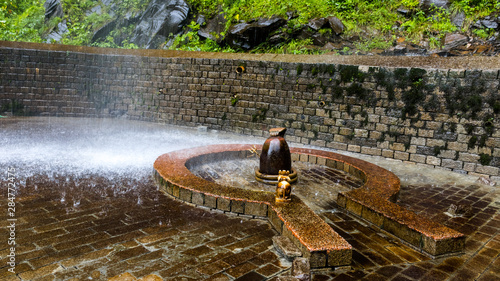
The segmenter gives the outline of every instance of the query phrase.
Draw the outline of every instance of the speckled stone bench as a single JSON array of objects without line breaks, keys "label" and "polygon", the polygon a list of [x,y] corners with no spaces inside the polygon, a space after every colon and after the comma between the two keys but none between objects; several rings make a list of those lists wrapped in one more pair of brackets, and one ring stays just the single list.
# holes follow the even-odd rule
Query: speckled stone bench
[{"label": "speckled stone bench", "polygon": [[[253,147],[250,145],[215,145],[204,147],[173,152],[162,155],[157,159],[154,165],[156,179],[167,193],[183,201],[197,205],[229,212],[259,217],[266,217],[279,233],[291,239],[299,248],[305,257],[310,259],[311,267],[333,267],[351,264],[352,246],[336,232],[297,197],[293,195],[291,203],[275,203],[274,192],[262,191],[255,191],[220,185],[203,179],[190,172],[190,168],[199,163],[208,163],[223,160],[245,158],[252,154],[247,150]],[[293,153],[305,153],[306,151],[298,150]]]},{"label": "speckled stone bench", "polygon": [[434,256],[445,254],[463,252],[465,247],[465,235],[436,222],[420,216],[394,203],[399,195],[400,187],[400,179],[391,172],[378,166],[362,160],[325,151],[310,150],[300,155],[302,161],[312,162],[317,161],[326,162],[326,166],[335,167],[363,180],[365,184],[360,188],[346,192],[341,192],[338,197],[337,202],[343,208],[418,248]]},{"label": "speckled stone bench", "polygon": [[[292,195],[292,203],[276,203],[273,192],[249,190],[220,185],[195,176],[190,170],[195,165],[233,159],[246,158],[252,154],[248,151],[254,145],[214,145],[172,152],[160,156],[154,163],[155,180],[163,187],[165,192],[183,201],[197,205],[229,212],[259,217],[266,217],[279,233],[290,238],[301,250],[304,256],[310,259],[312,268],[344,266],[350,264],[352,255],[352,247],[325,222],[297,197]],[[324,165],[344,171],[364,181],[364,186],[358,189],[339,194],[338,203],[351,212],[371,222],[385,230],[434,255],[445,253],[463,251],[465,236],[451,229],[423,218],[393,203],[399,193],[400,181],[393,173],[368,162],[331,152],[301,148],[291,148],[292,160]]]}]

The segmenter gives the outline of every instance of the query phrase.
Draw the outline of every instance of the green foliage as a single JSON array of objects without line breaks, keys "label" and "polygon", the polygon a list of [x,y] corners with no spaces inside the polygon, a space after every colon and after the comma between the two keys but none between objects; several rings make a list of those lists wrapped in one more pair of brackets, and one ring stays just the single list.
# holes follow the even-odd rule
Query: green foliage
[{"label": "green foliage", "polygon": [[453,0],[452,3],[452,10],[457,11],[463,11],[467,17],[471,17],[478,18],[486,16],[490,14],[494,11],[500,9],[500,3],[496,0]]},{"label": "green foliage", "polygon": [[19,41],[17,40],[36,42],[42,42],[41,34],[44,27],[44,13],[43,2],[36,0],[20,0],[16,1],[8,0],[0,0],[0,40],[13,41]]},{"label": "green foliage", "polygon": [[266,108],[260,108],[256,113],[252,115],[252,122],[261,122],[266,120],[266,116],[268,109]]},{"label": "green foliage", "polygon": [[306,1],[302,0],[277,1],[265,0],[218,0],[219,2],[223,2],[221,6],[230,22],[232,23],[236,23],[240,20],[248,20],[261,17],[269,17],[273,15],[277,15],[286,18],[286,13],[290,11],[297,11],[298,18],[295,20],[300,23],[305,23],[311,18],[327,16],[333,12],[332,7],[328,5],[328,0],[310,0]]},{"label": "green foliage", "polygon": [[[444,95],[447,105],[450,114],[455,114],[469,118],[476,118],[477,114],[483,109],[483,98],[480,94],[485,93],[484,81],[479,79],[472,82],[470,86],[459,86],[453,90],[450,88],[445,87],[441,87],[441,91],[443,91]],[[493,107],[495,104],[493,102]]]},{"label": "green foliage", "polygon": [[203,40],[199,37],[198,32],[201,26],[193,21],[187,27],[191,30],[184,34],[175,38],[173,43],[170,47],[170,49],[174,49],[188,51],[193,51],[216,52],[236,52],[229,47],[223,47],[219,46],[216,42],[208,38]]},{"label": "green foliage", "polygon": [[320,72],[319,67],[315,66],[314,65],[311,71],[311,73],[314,77],[315,76]]},{"label": "green foliage", "polygon": [[361,100],[365,100],[367,97],[368,91],[362,87],[363,86],[359,83],[354,82],[346,89],[347,93],[347,95],[351,96],[355,96]]},{"label": "green foliage", "polygon": [[[100,15],[95,13],[89,14],[88,11],[100,2],[92,0],[65,0],[61,1],[64,13],[63,18],[58,18],[54,19],[49,22],[45,22],[44,14],[45,10],[43,5],[45,1],[39,0],[20,0],[16,1],[8,0],[0,0],[0,40],[38,42],[43,42],[42,38],[62,21],[66,22],[68,31],[61,40],[61,43],[73,45],[88,45],[94,32],[112,19],[105,9]],[[118,18],[126,13],[137,13],[143,10],[145,6],[150,1],[144,0],[114,0],[119,4],[114,12]],[[94,46],[109,47],[114,47],[136,48],[138,47],[125,40],[119,45],[111,38],[126,32],[128,27],[115,31],[107,38],[102,42],[94,44]]]},{"label": "green foliage", "polygon": [[434,156],[438,156],[444,148],[443,146],[434,146],[433,149]]},{"label": "green foliage", "polygon": [[363,82],[365,78],[365,74],[361,71],[359,71],[359,67],[358,66],[346,65],[339,65],[339,69],[341,80],[341,82],[354,82],[354,81],[362,83]]},{"label": "green foliage", "polygon": [[[355,43],[357,50],[367,52],[373,49],[385,49],[391,46],[397,37],[405,37],[409,42],[419,43],[423,39],[427,40],[433,48],[438,48],[441,44],[441,40],[446,33],[454,32],[457,28],[450,22],[450,16],[459,12],[466,13],[465,29],[477,20],[500,10],[500,2],[496,0],[452,0],[451,8],[447,10],[435,8],[431,15],[419,10],[419,0],[299,0],[280,1],[260,0],[186,0],[193,10],[210,18],[223,13],[226,20],[226,31],[221,34],[223,37],[229,27],[237,23],[262,17],[266,18],[275,15],[288,18],[287,12],[293,12],[297,17],[288,21],[281,31],[287,34],[296,34],[310,19],[322,17],[337,16],[345,26],[344,34],[348,37],[357,36],[362,39]],[[63,18],[45,22],[43,0],[0,0],[0,40],[42,42],[45,34],[62,21],[66,21],[68,32],[61,41],[65,44],[88,45],[94,32],[108,22],[115,18],[121,19],[128,15],[134,16],[143,11],[151,0],[112,0],[117,4],[113,9],[113,18],[109,14],[109,8],[104,8],[101,15],[88,14],[89,9],[101,2],[94,0],[62,0],[64,14]],[[203,40],[198,37],[195,26],[191,23],[189,32],[175,41],[174,47],[183,50],[233,52],[236,50],[221,46],[212,40]],[[294,39],[277,46],[272,46],[264,44],[253,51],[259,53],[300,54],[321,54],[325,52],[311,47],[312,39]],[[131,31],[131,27],[123,27],[93,46],[136,48],[126,40]],[[471,31],[477,36],[485,39],[491,37],[495,30],[483,29],[475,29]],[[398,14],[397,10],[401,5],[413,11],[408,17]],[[319,33],[328,36],[333,36],[331,28],[320,29]],[[341,52],[348,54],[354,51],[347,48]],[[397,22],[403,28],[395,28]]]},{"label": "green foliage", "polygon": [[358,50],[365,52],[367,52],[374,49],[386,49],[392,46],[393,42],[393,40],[388,40],[385,38],[376,36],[371,38],[362,39],[358,42],[355,42],[355,45]]},{"label": "green foliage", "polygon": [[0,108],[0,111],[1,113],[5,112],[9,112],[15,116],[21,116],[25,114],[24,110],[24,106],[20,101],[15,99],[11,99],[10,102],[3,103]]},{"label": "green foliage", "polygon": [[233,95],[235,96],[231,97],[231,104],[232,106],[236,106],[236,104],[239,100],[239,96],[237,95]]},{"label": "green foliage", "polygon": [[301,74],[303,70],[303,64],[299,63],[297,66],[297,71],[296,69],[297,73],[297,76],[301,75]]},{"label": "green foliage", "polygon": [[473,136],[469,139],[468,144],[468,148],[470,149],[475,147],[477,140],[477,136]]},{"label": "green foliage", "polygon": [[138,46],[134,44],[129,42],[127,38],[121,41],[118,39],[123,38],[128,36],[126,35],[131,34],[131,33],[135,26],[134,25],[130,25],[127,27],[123,27],[119,29],[112,30],[108,36],[103,40],[98,42],[93,43],[92,46],[98,47],[111,48],[137,49],[139,48]]},{"label": "green foliage", "polygon": [[475,29],[471,32],[477,36],[482,39],[488,39],[494,32],[494,30],[486,29]]},{"label": "green foliage", "polygon": [[396,11],[399,6],[401,1],[395,0],[380,1],[360,0],[346,0],[340,1],[334,0],[330,0],[330,2],[339,3],[342,5],[336,5],[336,8],[333,14],[340,18],[347,28],[347,33],[358,34],[366,28],[373,30],[378,30],[381,36],[390,31],[396,20],[402,19],[400,15],[398,15]]},{"label": "green foliage", "polygon": [[[188,2],[192,5],[194,9],[210,18],[219,13],[223,12],[227,21],[226,30],[232,25],[240,22],[262,17],[270,17],[275,15],[287,18],[287,12],[295,12],[297,17],[289,21],[285,31],[289,33],[292,33],[313,18],[326,17],[334,15],[341,19],[346,27],[346,32],[350,35],[354,35],[360,33],[364,27],[368,27],[372,30],[378,30],[380,34],[373,36],[374,43],[366,42],[363,44],[367,46],[373,45],[378,46],[383,42],[392,42],[392,37],[388,37],[385,41],[378,38],[385,37],[390,30],[395,21],[402,17],[397,14],[396,10],[401,4],[401,0],[374,1],[370,0],[297,0],[281,1],[259,0],[216,0],[212,1],[204,0],[192,0]],[[299,40],[287,43],[286,46],[270,51],[274,53],[286,53],[290,54],[301,53],[310,53],[301,47],[306,43]],[[331,33],[330,29],[320,30],[321,34]]]},{"label": "green foliage", "polygon": [[418,106],[426,106],[422,103],[424,103],[426,96],[434,90],[435,86],[431,84],[426,83],[426,77],[425,79],[426,70],[418,68],[411,68],[409,71],[405,68],[399,68],[394,71],[395,80],[396,86],[402,90],[402,99],[404,102],[404,107],[402,111],[402,118],[404,119],[415,115],[419,113]]},{"label": "green foliage", "polygon": [[484,166],[488,166],[490,164],[492,160],[492,156],[491,156],[487,154],[481,153],[480,156],[479,163]]},{"label": "green foliage", "polygon": [[401,5],[409,9],[413,9],[417,7],[418,7],[418,6],[420,2],[419,0],[403,0],[402,2],[401,0]]},{"label": "green foliage", "polygon": [[89,0],[81,0],[77,1],[73,0],[63,0],[62,5],[65,12],[65,18],[68,29],[68,32],[62,37],[61,43],[71,45],[89,45],[93,32],[99,28],[111,18],[106,12],[100,15],[93,13],[88,16],[86,15],[87,11],[97,4],[96,2]]},{"label": "green foliage", "polygon": [[[495,12],[500,11],[500,2],[496,0],[454,0],[452,2],[451,9],[452,13],[457,13],[462,12],[466,15],[466,19],[464,23],[463,30],[465,31],[469,29],[472,24],[478,20]],[[490,29],[484,28],[474,29],[471,32],[475,35],[483,39],[489,38],[495,31]]]},{"label": "green foliage", "polygon": [[499,114],[500,112],[500,95],[497,94],[496,96],[493,96],[489,98],[488,102],[489,104],[492,108],[495,114]]},{"label": "green foliage", "polygon": [[428,17],[422,10],[418,10],[412,18],[402,24],[402,28],[404,28],[407,33],[407,39],[410,41],[418,44],[423,38],[429,38],[430,46],[436,48],[440,47],[441,39],[447,34],[457,30],[456,26],[450,21],[450,13],[448,10],[440,8],[434,8]]}]

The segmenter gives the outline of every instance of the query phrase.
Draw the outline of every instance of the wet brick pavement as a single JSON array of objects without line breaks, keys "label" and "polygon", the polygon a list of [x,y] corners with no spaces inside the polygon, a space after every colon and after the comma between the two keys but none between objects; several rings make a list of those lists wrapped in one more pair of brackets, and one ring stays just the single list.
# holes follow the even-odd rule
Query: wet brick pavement
[{"label": "wet brick pavement", "polygon": [[[420,253],[388,235],[350,216],[340,213],[322,213],[329,224],[354,247],[352,269],[344,269],[344,272],[331,272],[317,273],[312,280],[392,280],[396,281],[415,280],[492,280],[500,280],[500,212],[499,191],[498,187],[493,187],[474,185],[465,186],[451,185],[433,186],[429,184],[403,186],[398,203],[419,214],[444,224],[467,235],[465,254],[433,258]],[[469,206],[464,216],[452,217],[446,214],[451,204]]]},{"label": "wet brick pavement", "polygon": [[[115,276],[114,280],[151,280],[155,277],[166,280],[275,280],[289,274],[291,263],[285,261],[272,247],[272,237],[277,234],[266,221],[230,215],[195,207],[174,200],[159,192],[150,178],[134,179],[109,178],[92,175],[80,180],[66,175],[38,175],[28,178],[16,197],[16,275],[8,273],[7,258],[9,249],[5,243],[1,244],[0,280],[106,280]],[[353,261],[350,267],[328,270],[315,271],[312,280],[500,280],[500,240],[499,235],[500,223],[498,187],[448,185],[434,186],[423,184],[402,187],[399,203],[420,214],[440,222],[467,235],[466,252],[462,255],[431,258],[406,245],[399,240],[338,209],[333,201],[319,214],[353,246]],[[445,213],[451,204],[469,206],[463,217],[451,217]],[[7,216],[0,217],[1,237],[9,237]],[[1,200],[0,207],[7,210],[7,200]]]},{"label": "wet brick pavement", "polygon": [[[151,179],[133,180],[127,179],[115,184],[132,185],[135,189],[114,194],[110,180],[96,176],[76,182],[64,176],[56,177],[52,180],[42,176],[35,176],[28,179],[26,188],[21,188],[16,198],[16,259],[15,276],[8,271],[7,260],[8,248],[2,243],[0,266],[0,280],[104,280],[127,272],[137,279],[153,274],[166,280],[198,280],[202,279],[225,280],[236,279],[250,272],[264,279],[280,273],[290,267],[289,262],[282,262],[272,246],[272,237],[277,234],[266,221],[244,217],[229,216],[221,213],[195,207],[173,200],[157,190]],[[6,225],[8,217],[4,216],[0,219],[2,224],[0,237],[8,237]],[[1,208],[7,210],[7,201],[2,199]]]}]

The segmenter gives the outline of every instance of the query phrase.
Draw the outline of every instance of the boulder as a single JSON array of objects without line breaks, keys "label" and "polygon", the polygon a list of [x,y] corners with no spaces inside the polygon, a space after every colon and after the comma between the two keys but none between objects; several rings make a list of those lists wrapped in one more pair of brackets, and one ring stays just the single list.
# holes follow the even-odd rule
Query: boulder
[{"label": "boulder", "polygon": [[319,46],[324,46],[331,41],[326,37],[321,34],[317,33],[316,33],[311,36],[311,40],[312,39],[314,45]]},{"label": "boulder", "polygon": [[139,22],[134,31],[130,42],[135,44],[140,47],[151,49],[159,48],[166,40],[169,36],[178,34],[186,23],[190,9],[187,3],[182,0],[152,0],[140,18]]},{"label": "boulder", "polygon": [[318,31],[319,30],[328,23],[328,19],[324,18],[314,18],[316,19],[312,19],[308,22],[307,26],[313,29],[314,30]]},{"label": "boulder", "polygon": [[434,7],[437,8],[447,9],[449,8],[451,3],[450,2],[449,0],[420,0],[419,5],[422,10],[426,12],[432,12],[432,11]]},{"label": "boulder", "polygon": [[[64,12],[60,0],[48,0],[44,3],[45,13],[45,21],[49,23],[52,19],[59,18],[63,18]],[[68,30],[66,20],[62,20],[56,25],[49,24],[49,29],[48,34],[46,37],[46,43],[59,42],[62,38],[62,37]]]},{"label": "boulder", "polygon": [[338,35],[342,34],[345,28],[342,22],[338,18],[334,16],[331,16],[327,18],[330,25],[330,26],[335,33],[337,35]]},{"label": "boulder", "polygon": [[[199,24],[203,27],[198,30],[198,35],[202,38],[208,38],[220,44],[223,40],[224,39],[222,35],[221,34],[225,29],[226,22],[225,15],[224,13],[218,13],[214,18],[210,19],[203,24]],[[201,21],[200,19],[201,17],[198,19]]]},{"label": "boulder", "polygon": [[330,42],[334,42],[335,37],[330,34],[322,34],[320,33],[315,31],[308,25],[301,29],[301,31],[294,37],[301,40],[308,39],[312,39],[312,41],[313,45],[323,47],[328,43]]},{"label": "boulder", "polygon": [[[327,43],[335,41],[339,38],[335,36],[336,35],[340,35],[344,30],[344,25],[337,17],[331,16],[327,18],[317,18],[310,20],[306,26],[301,31],[297,36],[298,39],[307,39],[309,38],[313,40],[313,44],[317,46],[325,46]],[[316,32],[325,27],[329,27],[333,30],[334,34],[333,36],[328,34]]]},{"label": "boulder", "polygon": [[499,25],[497,22],[489,19],[485,19],[480,21],[483,26],[487,28],[493,29],[497,29]]},{"label": "boulder", "polygon": [[291,37],[285,32],[278,32],[269,37],[267,41],[270,45],[272,45],[276,46],[288,41]]},{"label": "boulder", "polygon": [[451,21],[456,27],[461,28],[462,28],[464,22],[466,18],[465,13],[461,11],[456,13],[455,13],[451,15]]},{"label": "boulder", "polygon": [[49,21],[52,19],[57,17],[62,18],[64,15],[63,9],[60,0],[48,0],[44,3],[45,13],[45,21]]},{"label": "boulder", "polygon": [[59,22],[57,26],[46,36],[46,43],[60,42],[64,34],[68,32],[68,29],[66,20],[62,20],[64,21]]},{"label": "boulder", "polygon": [[201,28],[201,26],[205,26],[206,24],[206,19],[204,15],[200,14],[196,19],[196,24],[198,24]]},{"label": "boulder", "polygon": [[294,19],[299,17],[298,11],[296,10],[292,11],[290,11],[286,12],[286,13],[288,20]]},{"label": "boulder", "polygon": [[109,33],[115,29],[117,25],[117,21],[115,20],[106,24],[95,32],[94,32],[91,42],[96,42],[106,38],[109,34]]},{"label": "boulder", "polygon": [[412,11],[409,9],[403,6],[402,6],[397,9],[397,12],[406,17],[410,17],[412,15]]},{"label": "boulder", "polygon": [[466,45],[470,39],[466,36],[458,33],[454,33],[452,34],[448,34],[444,37],[443,44],[443,49],[447,49],[447,50],[461,46]]},{"label": "boulder", "polygon": [[242,48],[248,50],[253,48],[257,46],[266,40],[272,32],[276,30],[285,24],[287,20],[276,16],[274,16],[268,19],[266,18],[261,18],[255,21],[237,24],[231,27],[228,31],[225,40],[231,47],[236,48]]}]

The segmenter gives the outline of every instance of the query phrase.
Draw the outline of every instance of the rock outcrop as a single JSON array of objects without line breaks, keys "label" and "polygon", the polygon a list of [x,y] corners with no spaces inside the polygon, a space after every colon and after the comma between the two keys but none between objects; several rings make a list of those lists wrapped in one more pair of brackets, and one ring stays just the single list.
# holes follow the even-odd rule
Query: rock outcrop
[{"label": "rock outcrop", "polygon": [[275,31],[286,23],[285,19],[276,16],[268,19],[262,18],[255,21],[248,22],[242,23],[237,24],[231,27],[228,32],[225,40],[231,47],[236,48],[240,48],[248,50],[264,42],[269,36],[271,32]]},{"label": "rock outcrop", "polygon": [[[102,15],[107,12],[110,20],[101,26],[96,26],[89,44],[102,42],[107,43],[111,40],[116,46],[123,46],[125,42],[134,44],[140,48],[157,49],[168,48],[174,41],[175,36],[192,32],[192,28],[187,28],[187,23],[193,19],[200,27],[197,33],[201,40],[207,39],[212,40],[222,47],[227,46],[240,51],[250,51],[256,48],[263,48],[260,44],[265,43],[265,48],[279,48],[294,40],[310,40],[311,44],[303,47],[309,49],[331,51],[342,54],[423,55],[440,55],[444,56],[481,54],[482,55],[494,55],[500,53],[500,12],[495,12],[470,24],[464,12],[458,11],[450,12],[450,21],[461,31],[440,36],[442,48],[438,50],[432,49],[429,38],[423,38],[420,43],[410,42],[402,35],[394,40],[394,46],[381,50],[363,51],[357,50],[357,43],[365,36],[377,36],[368,32],[350,36],[344,35],[345,27],[339,18],[332,16],[312,19],[305,24],[297,26],[297,22],[287,23],[299,16],[297,11],[288,11],[285,17],[258,18],[250,21],[235,23],[226,31],[228,20],[222,9],[211,18],[206,18],[201,11],[193,13],[185,0],[141,0],[139,5],[147,6],[146,10],[138,6],[125,8],[119,0],[99,0],[86,13],[87,17],[93,14]],[[68,29],[61,0],[46,0],[44,5],[46,23],[49,30],[46,34],[47,42],[60,42]],[[435,17],[438,8],[450,10],[452,0],[419,0],[419,7],[411,9],[401,6],[397,11],[408,19],[413,17],[418,11],[424,11],[427,16]],[[392,27],[395,35],[405,32],[400,21],[396,21]],[[185,40],[179,44],[187,44],[189,40]],[[478,34],[488,38],[482,40]],[[56,17],[64,20],[55,21]],[[469,28],[464,32],[461,28]],[[478,33],[474,29],[481,29]]]},{"label": "rock outcrop", "polygon": [[45,13],[45,19],[46,21],[50,21],[52,19],[57,17],[62,18],[64,14],[62,6],[60,0],[48,0],[44,3]]},{"label": "rock outcrop", "polygon": [[160,48],[165,42],[170,35],[175,35],[179,33],[187,22],[188,16],[190,9],[187,3],[182,0],[153,0],[142,15],[134,31],[130,42],[133,43],[142,48],[153,49]]},{"label": "rock outcrop", "polygon": [[207,20],[203,17],[199,17],[197,23],[203,26],[198,30],[198,34],[201,38],[210,39],[217,42],[218,44],[222,43],[224,38],[222,34],[225,30],[226,22],[225,15],[224,13],[220,13],[211,19]]},{"label": "rock outcrop", "polygon": [[47,43],[58,42],[62,39],[62,37],[68,30],[66,20],[62,20],[56,25],[51,22],[57,18],[63,18],[64,14],[63,8],[60,0],[48,0],[44,3],[45,13],[45,20],[46,24],[48,24],[50,28],[47,37],[46,35]]}]

